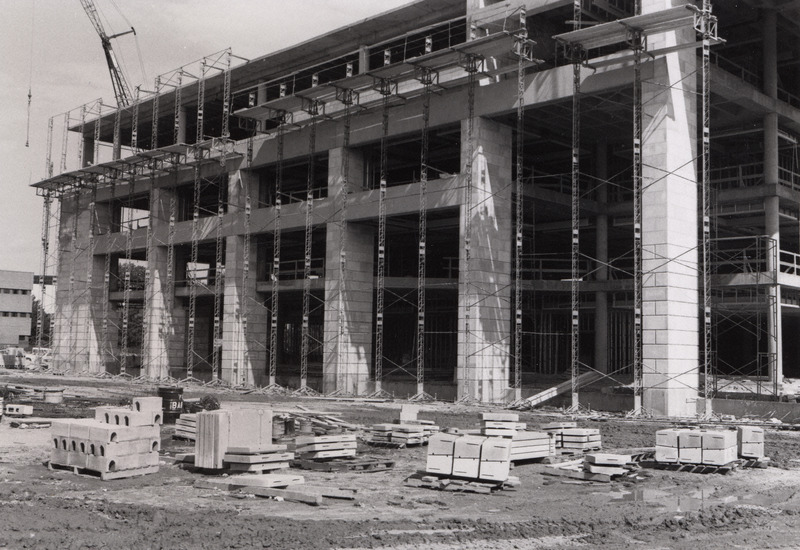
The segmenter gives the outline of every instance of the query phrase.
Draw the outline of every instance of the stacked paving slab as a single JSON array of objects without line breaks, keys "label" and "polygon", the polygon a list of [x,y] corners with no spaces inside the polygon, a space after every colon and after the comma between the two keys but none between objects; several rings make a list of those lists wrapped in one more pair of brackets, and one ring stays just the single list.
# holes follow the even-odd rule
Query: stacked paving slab
[{"label": "stacked paving slab", "polygon": [[555,455],[555,435],[541,431],[527,431],[527,424],[519,422],[519,415],[514,413],[487,413],[482,414],[481,434],[485,436],[509,438],[511,442],[511,462],[543,458]]},{"label": "stacked paving slab", "polygon": [[344,458],[355,457],[357,453],[357,443],[356,434],[350,434],[322,435],[319,436],[303,435],[298,436],[295,441],[295,452],[299,458],[316,460],[323,459]]},{"label": "stacked paving slab", "polygon": [[602,448],[601,435],[599,429],[589,428],[577,428],[575,422],[554,422],[542,426],[542,430],[552,434],[555,438],[555,445],[556,449],[561,449],[567,453],[578,453],[593,450],[598,450]]},{"label": "stacked paving slab", "polygon": [[418,419],[419,405],[405,404],[401,406],[400,418],[393,423],[376,424],[371,427],[369,443],[380,444],[393,444],[410,446],[427,444],[431,435],[439,432],[440,428],[431,421],[422,420]]},{"label": "stacked paving slab", "polygon": [[161,434],[160,429],[163,417],[160,397],[134,398],[132,408],[101,407],[95,408],[95,419],[53,421],[51,425],[52,444],[50,466],[72,468],[77,473],[88,473],[99,475],[103,480],[137,476],[158,471]]},{"label": "stacked paving slab", "polygon": [[426,472],[442,476],[449,476],[484,481],[505,481],[509,478],[512,438],[507,438],[439,433],[432,436],[429,441],[426,465]]},{"label": "stacked paving slab", "polygon": [[722,466],[735,462],[737,458],[760,459],[764,457],[764,434],[763,429],[756,427],[743,426],[735,430],[708,430],[675,428],[656,431],[656,461],[663,463],[697,464],[717,466]]}]

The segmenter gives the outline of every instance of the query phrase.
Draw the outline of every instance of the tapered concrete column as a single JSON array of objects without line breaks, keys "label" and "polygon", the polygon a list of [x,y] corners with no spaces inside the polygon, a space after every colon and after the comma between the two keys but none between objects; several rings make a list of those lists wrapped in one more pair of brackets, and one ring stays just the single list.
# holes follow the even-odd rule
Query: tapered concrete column
[{"label": "tapered concrete column", "polygon": [[92,372],[100,368],[99,357],[98,324],[102,320],[93,306],[88,274],[91,268],[93,279],[96,273],[95,266],[89,248],[89,236],[92,229],[90,210],[91,197],[88,192],[67,194],[60,201],[60,221],[58,239],[60,259],[57,271],[54,346],[54,370],[68,370],[75,373]]},{"label": "tapered concrete column", "polygon": [[[154,239],[149,258],[147,258],[150,282],[147,299],[147,309],[144,313],[147,317],[147,331],[142,362],[146,376],[152,380],[169,376],[170,361],[168,347],[175,336],[175,326],[168,286],[168,249],[165,243]],[[170,211],[170,202],[175,191],[165,188],[153,188],[150,192],[150,221],[153,233],[166,232],[169,225]]]},{"label": "tapered concrete column", "polygon": [[[460,212],[460,242],[464,243],[467,215],[471,221],[471,258],[468,266],[464,245],[459,248],[458,352],[457,385],[459,398],[466,396],[484,402],[502,402],[514,396],[508,394],[510,359],[511,307],[512,228],[512,132],[510,127],[482,118],[476,118],[474,122],[473,158],[468,159],[468,121],[461,121],[461,144],[462,166],[472,165],[472,182],[471,211],[466,211],[466,195],[462,200]],[[466,315],[469,308],[469,334],[466,329]],[[466,174],[460,174],[461,181],[466,183]]]},{"label": "tapered concrete column", "polygon": [[[268,316],[263,297],[256,291],[257,269],[257,242],[251,237],[248,253],[249,259],[249,268],[246,282],[244,266],[246,241],[244,234],[226,237],[223,321],[223,340],[221,374],[222,380],[238,385],[264,385],[266,378],[267,354],[267,332]],[[249,171],[241,170],[230,174],[228,193],[229,213],[235,213],[244,219],[248,190],[253,204],[258,194],[258,177]]]},{"label": "tapered concrete column", "polygon": [[[698,207],[696,174],[697,108],[695,75],[696,65],[695,50],[686,50],[661,57],[646,64],[643,73],[643,194],[642,198],[643,218],[642,234],[643,248],[643,407],[657,416],[686,417],[695,416],[699,374],[698,273]],[[657,49],[695,41],[694,30],[648,36],[649,47]],[[675,3],[670,0],[644,0],[643,14],[671,7]]]},{"label": "tapered concrete column", "polygon": [[[604,290],[597,290],[595,297],[595,313],[594,330],[595,334],[594,347],[594,368],[601,372],[608,372],[608,293]],[[596,216],[596,263],[595,270],[596,280],[599,282],[608,281],[608,214],[601,213]],[[599,180],[597,200],[604,209],[607,204],[608,200],[608,188],[604,180],[608,177],[607,168],[607,142],[598,142],[596,152],[596,175]]]},{"label": "tapered concrete column", "polygon": [[[364,190],[364,180],[363,157],[359,151],[339,148],[329,151],[329,170],[328,195],[335,200],[338,218],[327,225],[326,244],[324,337],[323,356],[323,392],[328,393],[337,390],[343,394],[362,395],[369,391],[369,376],[372,356],[373,278],[375,229],[371,227],[353,223],[342,224],[342,163],[346,154],[349,162],[347,186],[352,194]],[[344,254],[345,262],[343,274],[340,253]]]}]

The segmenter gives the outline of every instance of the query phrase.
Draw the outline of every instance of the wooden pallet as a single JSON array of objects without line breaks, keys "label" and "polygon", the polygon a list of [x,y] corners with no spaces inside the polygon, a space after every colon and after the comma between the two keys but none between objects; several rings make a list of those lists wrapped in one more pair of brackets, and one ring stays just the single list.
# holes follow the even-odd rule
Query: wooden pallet
[{"label": "wooden pallet", "polygon": [[375,447],[384,448],[398,449],[405,448],[407,444],[398,442],[386,441],[375,441],[367,440],[366,443],[371,446]]},{"label": "wooden pallet", "polygon": [[342,458],[320,461],[300,458],[291,462],[291,466],[295,468],[327,472],[334,472],[349,471],[370,473],[388,470],[394,467],[395,462],[391,460],[372,458],[366,459]]},{"label": "wooden pallet", "polygon": [[741,467],[744,468],[767,469],[770,464],[770,458],[766,457],[759,458],[744,458],[740,459],[742,463]]},{"label": "wooden pallet", "polygon": [[647,468],[671,471],[704,474],[715,474],[726,475],[742,466],[742,461],[737,460],[725,465],[710,465],[698,464],[676,463],[669,463],[650,461],[639,462],[641,466]]},{"label": "wooden pallet", "polygon": [[505,482],[497,481],[483,481],[445,476],[441,476],[424,472],[418,472],[408,477],[404,482],[406,486],[454,492],[465,492],[483,494],[491,494],[504,489],[513,489],[519,485],[519,478],[511,477]]},{"label": "wooden pallet", "polygon": [[99,478],[104,481],[118,479],[140,476],[158,472],[159,466],[152,466],[141,468],[126,470],[122,470],[110,472],[101,472],[75,466],[60,465],[48,461],[48,469],[54,470],[70,471],[75,474],[87,477]]}]

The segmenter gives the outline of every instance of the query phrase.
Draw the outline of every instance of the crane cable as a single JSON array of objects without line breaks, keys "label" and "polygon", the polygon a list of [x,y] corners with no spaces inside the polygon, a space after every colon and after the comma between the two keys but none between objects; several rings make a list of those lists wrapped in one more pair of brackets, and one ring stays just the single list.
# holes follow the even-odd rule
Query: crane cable
[{"label": "crane cable", "polygon": [[27,110],[26,133],[26,139],[25,148],[29,147],[30,137],[31,101],[32,103],[32,85],[33,63],[34,41],[35,17],[35,0],[33,0],[31,6],[31,29],[29,75],[29,87],[27,97]]}]

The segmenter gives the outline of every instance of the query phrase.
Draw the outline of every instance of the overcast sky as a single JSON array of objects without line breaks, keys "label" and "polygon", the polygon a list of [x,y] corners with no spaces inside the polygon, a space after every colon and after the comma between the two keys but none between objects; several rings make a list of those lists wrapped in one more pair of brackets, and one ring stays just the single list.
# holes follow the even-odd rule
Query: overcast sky
[{"label": "overcast sky", "polygon": [[[115,103],[111,82],[100,40],[78,0],[0,0],[0,49],[3,53],[0,83],[0,236],[0,269],[39,272],[42,201],[29,185],[45,178],[47,120],[57,114],[62,121],[63,113],[101,97],[109,106]],[[155,76],[229,47],[235,55],[252,59],[412,1],[410,0],[94,0],[109,35],[134,27],[138,33],[114,39],[113,45],[123,64],[132,87],[144,83],[144,89],[152,89]],[[58,128],[54,137],[53,160],[58,173],[61,133]],[[29,147],[25,147],[28,116],[27,98],[29,86],[32,90]],[[69,138],[77,143],[77,134]]]}]

